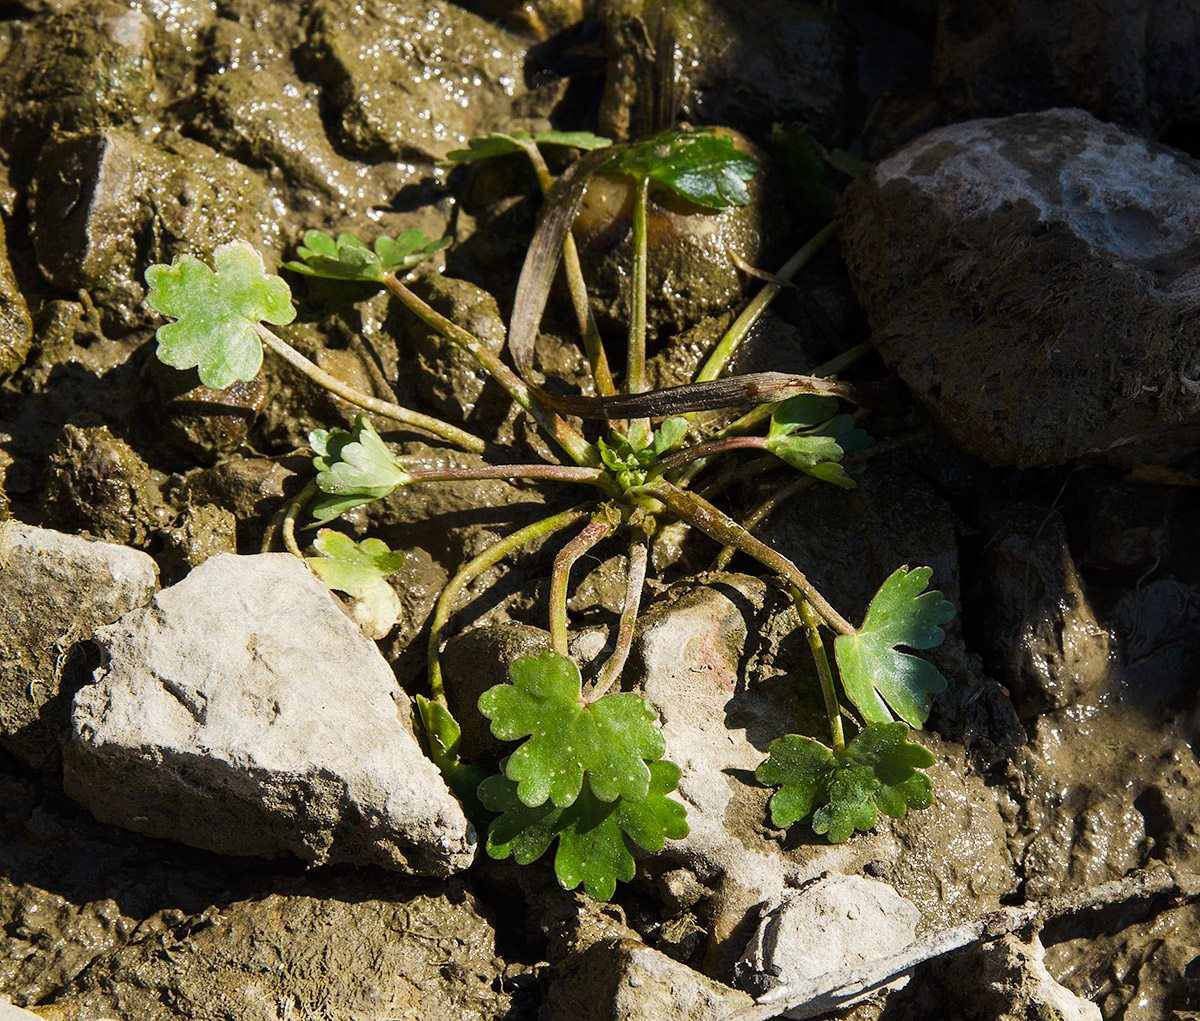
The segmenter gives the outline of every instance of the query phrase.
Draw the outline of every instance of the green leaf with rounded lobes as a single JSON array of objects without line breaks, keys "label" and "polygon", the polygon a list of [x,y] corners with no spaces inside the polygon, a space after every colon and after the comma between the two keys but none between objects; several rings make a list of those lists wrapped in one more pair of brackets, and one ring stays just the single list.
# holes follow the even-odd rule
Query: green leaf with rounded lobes
[{"label": "green leaf with rounded lobes", "polygon": [[312,501],[309,510],[317,524],[324,524],[350,509],[386,496],[412,479],[404,467],[391,453],[367,418],[358,415],[353,432],[342,430],[314,430],[308,438],[315,455],[312,463],[319,470],[315,482],[324,495]]},{"label": "green leaf with rounded lobes", "polygon": [[353,615],[369,638],[377,639],[386,636],[396,624],[401,610],[400,600],[395,590],[385,579],[402,565],[406,554],[392,551],[380,538],[366,538],[359,544],[344,534],[331,530],[321,530],[313,544],[320,555],[307,559],[308,565],[329,588],[346,593],[354,600]]},{"label": "green leaf with rounded lobes", "polygon": [[927,750],[908,741],[909,731],[905,723],[870,723],[839,754],[811,738],[791,734],[770,743],[768,758],[756,768],[756,778],[765,785],[779,787],[768,803],[773,825],[783,828],[811,817],[813,830],[837,844],[846,841],[856,830],[865,831],[874,826],[879,812],[900,819],[908,808],[926,808],[932,801],[931,782],[922,769],[933,764],[934,758]]},{"label": "green leaf with rounded lobes", "polygon": [[254,379],[262,365],[262,344],[255,329],[261,321],[281,326],[291,322],[296,314],[286,282],[265,270],[261,255],[245,242],[236,241],[217,247],[213,253],[213,270],[193,255],[177,256],[170,265],[157,264],[148,268],[145,277],[150,289],[146,299],[151,308],[177,321],[157,328],[157,357],[166,364],[181,369],[197,368],[203,385],[219,390],[236,382]]},{"label": "green leaf with rounded lobes", "polygon": [[539,657],[518,657],[510,667],[511,684],[495,685],[479,698],[479,711],[490,720],[492,733],[503,740],[528,739],[507,759],[506,776],[518,783],[518,796],[530,808],[551,801],[558,809],[571,805],[583,789],[585,773],[592,793],[600,800],[608,803],[619,797],[635,802],[645,797],[651,777],[646,762],[661,757],[665,744],[652,710],[638,694],[621,692],[610,694],[590,703],[584,701],[579,669],[569,657],[549,651]]},{"label": "green leaf with rounded lobes", "polygon": [[479,798],[488,809],[499,814],[489,828],[486,845],[489,856],[499,859],[512,855],[519,864],[528,864],[540,858],[556,839],[555,871],[561,886],[570,890],[582,884],[589,895],[601,901],[613,897],[617,880],[628,881],[634,877],[635,865],[627,840],[652,853],[661,850],[667,838],[681,839],[688,834],[685,806],[667,795],[677,787],[681,772],[675,764],[660,759],[649,764],[650,780],[645,797],[635,803],[619,798],[607,802],[597,798],[586,784],[579,797],[566,807],[555,806],[552,800],[531,808],[518,795],[517,784],[505,775],[491,776],[479,786]]},{"label": "green leaf with rounded lobes", "polygon": [[925,591],[933,570],[928,567],[910,569],[906,566],[897,569],[882,585],[869,605],[863,624],[851,635],[837,635],[833,646],[845,694],[869,722],[892,722],[894,713],[915,728],[923,725],[931,710],[931,696],[946,688],[946,681],[933,665],[901,648],[923,650],[937,646],[944,638],[943,626],[954,617],[954,607],[937,591]]},{"label": "green leaf with rounded lobes", "polygon": [[638,180],[647,179],[702,207],[715,210],[748,204],[750,197],[746,183],[758,168],[758,161],[748,153],[738,150],[730,137],[705,130],[673,131],[664,132],[618,147],[595,168],[595,172],[628,176]]},{"label": "green leaf with rounded lobes", "polygon": [[298,260],[284,263],[284,268],[313,277],[381,284],[389,274],[405,273],[450,245],[450,239],[431,240],[416,228],[404,231],[394,239],[384,236],[377,237],[371,249],[352,234],[342,233],[335,238],[323,231],[310,230],[305,233],[303,243],[297,249]]}]

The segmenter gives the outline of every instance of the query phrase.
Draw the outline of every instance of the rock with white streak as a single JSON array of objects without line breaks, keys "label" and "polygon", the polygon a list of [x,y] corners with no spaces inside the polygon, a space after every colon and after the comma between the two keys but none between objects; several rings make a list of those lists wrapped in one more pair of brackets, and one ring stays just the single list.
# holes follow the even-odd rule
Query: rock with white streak
[{"label": "rock with white streak", "polygon": [[853,285],[868,314],[874,345],[958,445],[992,465],[1053,466],[1087,454],[1119,465],[1169,461],[1200,446],[1200,351],[1194,326],[1200,307],[1200,162],[1101,121],[1080,110],[1057,110],[955,124],[929,132],[877,164],[846,190],[839,234]]},{"label": "rock with white streak", "polygon": [[[779,985],[791,985],[818,978],[826,974],[860,967],[899,952],[913,941],[921,912],[889,884],[859,876],[829,876],[815,879],[799,890],[788,891],[779,903],[764,914],[735,970],[740,985],[759,997]],[[902,979],[888,988],[901,988],[908,979]]]},{"label": "rock with white streak", "polygon": [[76,645],[91,637],[93,630],[148,602],[158,588],[158,572],[154,561],[145,553],[123,546],[89,540],[12,521],[0,522],[0,679],[0,744],[35,768],[54,767],[68,728],[65,704],[71,695],[62,691],[64,676],[78,660]]},{"label": "rock with white streak", "polygon": [[80,690],[74,701],[72,739],[65,752],[64,789],[102,821],[222,853],[274,857],[290,853],[312,862],[345,861],[428,875],[449,875],[472,863],[477,835],[413,736],[405,698],[386,662],[300,561],[286,553],[244,557],[222,554],[209,559],[147,606],[96,632],[105,658],[92,684]]}]

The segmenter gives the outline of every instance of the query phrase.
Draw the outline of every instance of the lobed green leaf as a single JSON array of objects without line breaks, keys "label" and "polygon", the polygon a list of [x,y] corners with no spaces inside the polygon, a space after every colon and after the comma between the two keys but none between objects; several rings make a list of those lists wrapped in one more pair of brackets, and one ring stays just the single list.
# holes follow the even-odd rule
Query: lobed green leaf
[{"label": "lobed green leaf", "polygon": [[323,529],[313,542],[320,556],[306,559],[309,566],[329,588],[346,593],[354,600],[353,616],[368,636],[374,638],[384,637],[396,625],[401,609],[400,601],[395,590],[385,579],[399,568],[405,559],[404,553],[391,551],[383,540],[368,538],[358,543],[342,533]]},{"label": "lobed green leaf", "polygon": [[539,657],[519,657],[510,667],[511,684],[494,685],[479,698],[479,709],[491,722],[492,733],[504,740],[528,739],[507,759],[506,775],[518,784],[518,797],[531,808],[550,801],[559,809],[571,805],[582,791],[586,772],[591,791],[604,803],[620,798],[635,802],[645,797],[651,777],[646,762],[661,757],[665,746],[652,710],[639,695],[617,692],[588,703],[583,700],[579,668],[566,656],[548,651]]},{"label": "lobed green leaf", "polygon": [[146,299],[151,308],[177,320],[157,329],[157,357],[166,364],[181,369],[197,368],[202,384],[218,390],[236,382],[255,378],[262,364],[262,345],[255,330],[260,321],[282,326],[292,321],[296,313],[286,281],[266,272],[261,256],[248,243],[236,241],[215,248],[212,269],[192,255],[177,256],[170,265],[157,264],[148,268],[145,277],[150,289]]},{"label": "lobed green leaf", "polygon": [[619,798],[607,802],[597,797],[587,785],[570,805],[558,808],[551,800],[532,808],[518,795],[517,784],[506,775],[491,776],[479,786],[479,800],[498,815],[489,828],[486,845],[489,856],[499,859],[512,855],[519,864],[528,864],[538,859],[556,839],[555,872],[565,890],[582,885],[590,896],[603,901],[613,896],[618,880],[629,882],[635,874],[635,863],[626,841],[631,840],[646,851],[659,852],[667,838],[682,839],[688,832],[685,807],[667,795],[677,787],[681,772],[677,765],[661,760],[650,763],[650,779],[645,797],[635,803]]},{"label": "lobed green leaf", "polygon": [[730,137],[703,130],[693,131],[666,131],[614,149],[613,153],[596,168],[596,172],[629,176],[639,180],[648,179],[703,207],[716,210],[748,204],[750,195],[746,184],[757,170],[758,162],[752,155],[738,150]]},{"label": "lobed green leaf", "polygon": [[854,634],[837,636],[833,647],[846,695],[869,722],[890,722],[895,714],[915,728],[923,725],[931,709],[931,696],[946,688],[946,681],[933,665],[899,647],[923,650],[937,646],[944,638],[942,626],[954,617],[954,607],[937,591],[925,591],[933,570],[927,566],[915,569],[900,567],[882,584],[869,606],[863,624]]},{"label": "lobed green leaf", "polygon": [[316,524],[324,524],[353,508],[386,496],[411,479],[403,466],[391,453],[368,420],[360,414],[356,419],[353,432],[342,430],[314,430],[308,438],[315,455],[313,463],[318,470],[317,486],[326,495],[316,499],[308,506]]},{"label": "lobed green leaf", "polygon": [[323,231],[311,230],[305,233],[303,243],[296,249],[300,260],[284,263],[284,268],[312,277],[380,284],[390,274],[404,274],[451,244],[449,239],[432,240],[416,228],[404,231],[394,239],[384,236],[376,238],[371,249],[350,233],[341,233],[335,238]]},{"label": "lobed green leaf", "polygon": [[855,830],[868,831],[875,824],[879,812],[900,819],[908,808],[927,808],[932,800],[931,782],[922,769],[935,761],[927,750],[908,741],[909,729],[902,723],[871,723],[838,754],[811,738],[791,734],[770,743],[768,758],[756,769],[756,776],[764,785],[779,787],[768,804],[773,825],[784,828],[811,816],[813,830],[837,844],[846,841]]}]

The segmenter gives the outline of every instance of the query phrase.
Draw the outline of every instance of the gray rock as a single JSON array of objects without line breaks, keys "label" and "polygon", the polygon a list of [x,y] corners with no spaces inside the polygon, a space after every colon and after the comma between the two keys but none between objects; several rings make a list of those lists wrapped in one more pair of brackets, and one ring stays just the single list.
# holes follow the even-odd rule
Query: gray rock
[{"label": "gray rock", "polygon": [[65,752],[64,789],[103,821],[223,853],[272,857],[290,853],[313,862],[347,861],[444,876],[472,863],[476,833],[413,737],[406,701],[385,661],[299,560],[283,553],[244,557],[221,554],[211,558],[145,608],[96,633],[106,658],[92,683],[75,697],[72,739]]},{"label": "gray rock", "polygon": [[692,1021],[714,1021],[751,1006],[751,998],[746,994],[723,985],[634,940],[607,939],[596,943],[575,958],[548,991],[545,1005],[546,1021],[640,1021],[652,1018],[686,1018]]},{"label": "gray rock", "polygon": [[[759,997],[779,985],[798,983],[833,972],[859,967],[901,951],[913,941],[920,918],[920,910],[888,884],[859,876],[820,876],[797,891],[788,891],[779,903],[766,912],[735,969],[741,986]],[[901,988],[907,980],[903,979],[888,988]]]},{"label": "gray rock", "polygon": [[154,561],[144,553],[122,546],[83,539],[9,520],[0,523],[0,650],[0,743],[28,764],[38,768],[54,762],[67,735],[66,693],[62,691],[63,674],[76,644],[91,637],[93,630],[148,602],[158,587],[158,573]]},{"label": "gray rock", "polygon": [[769,742],[807,720],[818,734],[822,723],[798,704],[795,683],[780,683],[781,667],[758,671],[759,684],[747,685],[748,664],[764,655],[764,639],[773,626],[764,583],[745,575],[704,575],[702,584],[678,584],[642,618],[629,665],[661,721],[667,757],[683,770],[676,796],[687,805],[690,834],[682,841],[669,841],[652,866],[665,872],[683,868],[695,874],[706,889],[707,902],[699,909],[709,932],[704,969],[711,974],[728,975],[756,919],[758,905],[781,898],[784,889],[826,872],[858,873],[871,860],[891,857],[894,849],[888,833],[859,836],[842,845],[781,843],[778,832],[769,829],[767,802],[771,792],[754,781],[753,772],[765,757]]},{"label": "gray rock", "polygon": [[842,212],[842,243],[852,281],[870,319],[873,343],[958,445],[991,464],[1024,467],[1059,464],[1089,453],[1118,464],[1171,460],[1200,444],[1200,355],[1188,329],[1200,303],[1195,267],[1200,214],[1200,169],[1189,157],[1104,124],[1080,110],[1051,110],[1042,113],[963,123],[930,132],[877,165],[847,189]]},{"label": "gray rock", "polygon": [[[969,772],[964,749],[929,732],[914,737],[939,759],[929,771],[934,787],[934,804],[895,821],[881,816],[872,832],[856,834],[844,844],[830,845],[801,823],[784,834],[770,826],[767,803],[772,791],[757,783],[753,772],[766,756],[771,741],[790,732],[822,737],[829,733],[811,660],[792,609],[772,609],[763,583],[747,576],[710,574],[693,583],[675,585],[642,619],[629,666],[661,720],[668,758],[682,769],[677,795],[688,807],[689,836],[668,843],[648,867],[663,873],[686,869],[706,888],[695,911],[709,933],[703,964],[708,974],[727,976],[751,933],[761,903],[778,901],[785,890],[825,873],[858,874],[870,865],[916,905],[931,923],[955,924],[992,908],[1016,885],[995,793]],[[681,889],[679,874],[670,881]]]}]

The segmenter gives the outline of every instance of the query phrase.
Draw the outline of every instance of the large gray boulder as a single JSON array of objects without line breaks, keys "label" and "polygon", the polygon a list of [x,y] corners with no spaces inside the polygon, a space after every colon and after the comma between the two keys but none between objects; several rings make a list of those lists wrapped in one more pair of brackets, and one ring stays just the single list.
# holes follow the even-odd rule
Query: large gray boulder
[{"label": "large gray boulder", "polygon": [[65,752],[64,789],[103,821],[222,853],[271,857],[290,853],[313,862],[346,861],[423,874],[448,875],[472,863],[476,834],[412,734],[407,702],[385,660],[298,559],[282,553],[245,557],[222,554],[210,558],[145,608],[96,633],[105,657],[93,684],[81,689],[74,702],[72,739]]},{"label": "large gray boulder", "polygon": [[1200,308],[1200,277],[1196,269],[1200,230],[1200,165],[1185,155],[1098,121],[1081,110],[1059,109],[998,119],[970,121],[931,131],[879,163],[846,190],[841,240],[853,284],[868,314],[874,345],[957,443],[990,464],[1027,467],[1059,464],[1088,453],[1122,465],[1173,459],[1200,445],[1200,353],[1195,326]]}]

